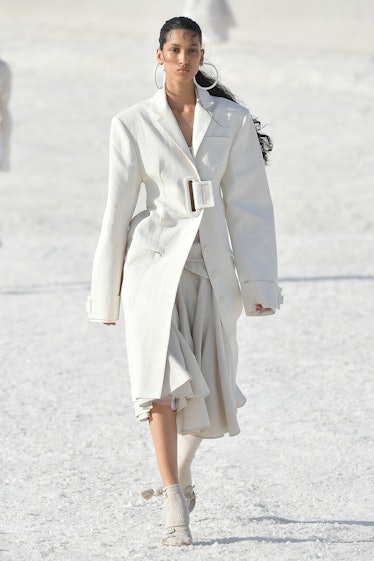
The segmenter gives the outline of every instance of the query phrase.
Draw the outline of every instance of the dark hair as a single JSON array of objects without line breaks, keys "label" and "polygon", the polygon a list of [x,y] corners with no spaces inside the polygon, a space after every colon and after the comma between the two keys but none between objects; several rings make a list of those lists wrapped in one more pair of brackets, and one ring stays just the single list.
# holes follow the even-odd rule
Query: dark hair
[{"label": "dark hair", "polygon": [[[162,51],[165,43],[168,39],[169,34],[175,30],[188,30],[193,31],[198,35],[200,43],[202,44],[202,32],[200,26],[194,21],[188,17],[180,16],[169,19],[165,22],[160,31],[159,40],[159,46]],[[262,133],[262,126],[260,121],[257,117],[253,119],[261,149],[264,162],[266,165],[268,162],[268,154],[273,148],[273,144],[271,138],[266,134]],[[227,87],[218,82],[214,87],[209,90],[209,93],[213,96],[226,98],[236,103],[240,103],[237,98]],[[195,77],[196,82],[202,87],[206,87],[212,85],[214,80],[199,69]]]}]

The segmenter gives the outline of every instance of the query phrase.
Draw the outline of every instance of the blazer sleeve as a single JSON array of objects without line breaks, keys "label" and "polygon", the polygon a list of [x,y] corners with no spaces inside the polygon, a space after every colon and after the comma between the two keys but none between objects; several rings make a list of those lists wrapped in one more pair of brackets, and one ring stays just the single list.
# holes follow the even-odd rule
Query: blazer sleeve
[{"label": "blazer sleeve", "polygon": [[[272,314],[279,307],[283,300],[281,290],[278,286],[276,241],[273,208],[262,155],[255,127],[250,113],[247,111],[242,121],[232,146],[222,184],[222,192],[225,205],[226,218],[234,255],[237,272],[242,294],[245,313],[251,316]],[[271,308],[270,312],[256,312],[256,304],[261,304],[265,308]]]},{"label": "blazer sleeve", "polygon": [[111,124],[110,141],[108,193],[106,206],[99,240],[94,259],[92,276],[91,293],[87,299],[86,307],[90,321],[114,322],[119,318],[120,296],[123,270],[127,241],[128,227],[135,208],[139,193],[141,182],[141,174],[139,160],[135,142],[123,123],[118,117],[114,117]]}]

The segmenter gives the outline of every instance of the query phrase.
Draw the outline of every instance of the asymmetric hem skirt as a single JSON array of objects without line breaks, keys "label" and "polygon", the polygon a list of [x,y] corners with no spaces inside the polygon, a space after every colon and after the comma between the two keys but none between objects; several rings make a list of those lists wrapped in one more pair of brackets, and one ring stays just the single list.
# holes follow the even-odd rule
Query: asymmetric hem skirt
[{"label": "asymmetric hem skirt", "polygon": [[243,406],[246,400],[236,384],[237,354],[236,324],[228,326],[222,324],[218,303],[215,297],[205,266],[199,241],[195,241],[192,246],[180,279],[173,310],[162,394],[154,399],[139,399],[135,401],[135,411],[139,420],[148,420],[154,402],[169,395],[176,406],[177,429],[179,434],[192,434],[204,438],[217,438],[227,434],[234,436],[240,432],[237,417],[237,408]]}]

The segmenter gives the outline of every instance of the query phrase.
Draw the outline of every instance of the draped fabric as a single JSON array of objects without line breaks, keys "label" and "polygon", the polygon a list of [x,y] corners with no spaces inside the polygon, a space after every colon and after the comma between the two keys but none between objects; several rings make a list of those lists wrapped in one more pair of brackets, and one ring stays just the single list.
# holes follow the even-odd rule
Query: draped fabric
[{"label": "draped fabric", "polygon": [[[198,237],[192,246],[180,279],[173,311],[163,387],[161,398],[169,396],[177,409],[177,429],[180,434],[195,434],[203,438],[211,438],[220,437],[227,433],[232,437],[240,432],[237,417],[237,408],[245,404],[245,399],[236,385],[237,350],[236,333],[236,325],[229,331],[223,326],[218,305],[205,266]],[[135,403],[136,413],[140,421],[149,418],[153,400],[138,399]]]}]

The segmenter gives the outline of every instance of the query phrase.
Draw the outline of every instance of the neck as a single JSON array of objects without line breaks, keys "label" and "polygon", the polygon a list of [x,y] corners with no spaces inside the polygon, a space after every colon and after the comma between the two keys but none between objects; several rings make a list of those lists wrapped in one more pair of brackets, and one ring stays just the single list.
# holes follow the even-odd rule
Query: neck
[{"label": "neck", "polygon": [[172,108],[181,109],[187,105],[196,105],[196,97],[194,83],[186,84],[170,83],[166,82],[166,92],[167,100],[169,104]]}]

